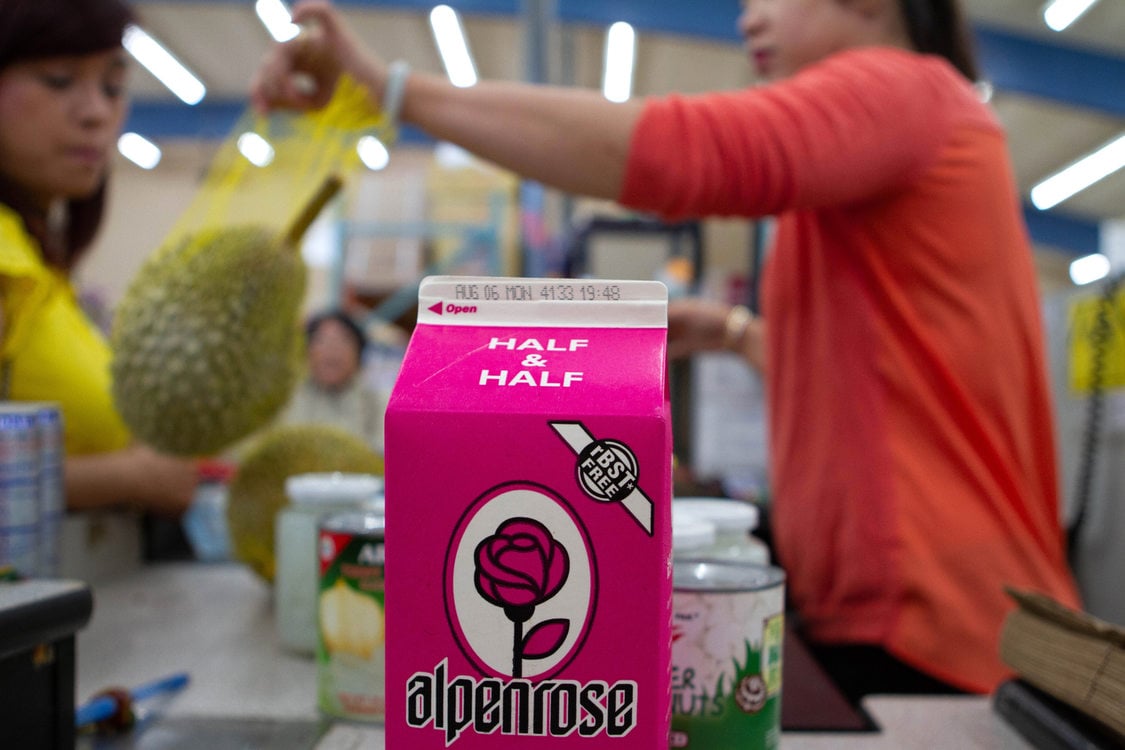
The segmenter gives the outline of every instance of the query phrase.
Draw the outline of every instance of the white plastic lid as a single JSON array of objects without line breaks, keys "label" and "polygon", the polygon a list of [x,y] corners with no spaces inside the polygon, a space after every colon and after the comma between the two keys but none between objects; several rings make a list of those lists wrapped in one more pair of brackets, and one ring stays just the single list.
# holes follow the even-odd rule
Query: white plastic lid
[{"label": "white plastic lid", "polygon": [[301,505],[317,505],[339,503],[360,503],[375,499],[383,492],[383,478],[373,475],[361,474],[336,473],[313,473],[294,475],[287,478],[285,486],[286,494],[293,503]]},{"label": "white plastic lid", "polygon": [[673,499],[673,512],[678,508],[689,510],[694,515],[712,523],[716,526],[718,533],[749,533],[757,527],[759,518],[758,508],[752,504],[727,498],[684,497]]},{"label": "white plastic lid", "polygon": [[714,544],[716,540],[716,525],[684,509],[673,508],[672,520],[673,530],[673,553],[703,549]]}]

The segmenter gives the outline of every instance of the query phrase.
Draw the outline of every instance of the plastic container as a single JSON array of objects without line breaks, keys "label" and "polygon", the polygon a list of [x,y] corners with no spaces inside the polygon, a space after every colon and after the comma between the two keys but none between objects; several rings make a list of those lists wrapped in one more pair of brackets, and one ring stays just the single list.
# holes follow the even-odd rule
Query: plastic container
[{"label": "plastic container", "polygon": [[673,531],[673,557],[677,559],[686,556],[698,556],[703,554],[714,546],[717,534],[715,525],[686,510],[681,510],[673,507],[672,519]]},{"label": "plastic container", "polygon": [[228,489],[224,483],[213,481],[202,481],[197,487],[191,504],[180,522],[196,559],[202,562],[219,562],[232,560],[229,527],[227,521]]},{"label": "plastic container", "polygon": [[278,514],[275,529],[275,546],[277,561],[275,588],[275,611],[278,634],[283,645],[294,651],[310,655],[315,654],[317,639],[317,599],[320,573],[317,547],[318,529],[322,519],[335,514],[351,511],[371,511],[381,514],[383,510],[383,482],[381,477],[362,474],[329,473],[295,475],[286,480],[286,493],[291,503]]},{"label": "plastic container", "polygon": [[784,639],[784,573],[777,568],[742,562],[707,559],[676,558],[673,567],[672,721],[669,748],[705,748],[709,750],[776,749],[780,744],[780,706],[782,687],[782,650]]},{"label": "plastic container", "polygon": [[761,565],[768,565],[770,561],[769,549],[765,543],[751,534],[758,526],[759,515],[757,507],[748,503],[726,498],[685,497],[673,499],[673,512],[692,516],[714,524],[716,531],[715,542],[711,547],[700,551],[697,555],[718,559]]}]

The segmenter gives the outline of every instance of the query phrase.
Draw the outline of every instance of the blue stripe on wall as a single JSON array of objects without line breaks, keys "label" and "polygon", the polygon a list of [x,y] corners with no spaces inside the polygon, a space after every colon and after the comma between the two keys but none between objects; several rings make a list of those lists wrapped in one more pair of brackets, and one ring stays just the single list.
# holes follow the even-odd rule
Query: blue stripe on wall
[{"label": "blue stripe on wall", "polygon": [[1041,211],[1029,205],[1024,207],[1024,216],[1030,235],[1035,243],[1047,246],[1079,256],[1101,252],[1101,230],[1098,223],[1064,214],[1056,211]]}]

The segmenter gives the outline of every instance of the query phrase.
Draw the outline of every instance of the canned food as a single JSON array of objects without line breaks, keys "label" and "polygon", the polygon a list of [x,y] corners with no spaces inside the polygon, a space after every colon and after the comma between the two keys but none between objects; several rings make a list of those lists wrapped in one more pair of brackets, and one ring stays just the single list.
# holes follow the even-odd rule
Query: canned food
[{"label": "canned food", "polygon": [[59,405],[52,403],[38,403],[37,419],[40,445],[39,488],[39,568],[41,576],[52,577],[58,574],[59,566],[62,523],[65,516],[63,418]]},{"label": "canned food", "polygon": [[35,408],[20,403],[2,403],[0,407],[0,566],[12,566],[20,575],[35,576],[39,570],[38,547],[39,521],[39,434]]},{"label": "canned food", "polygon": [[319,534],[320,583],[317,607],[318,617],[317,669],[318,679],[318,707],[327,716],[364,721],[383,721],[385,717],[385,672],[384,517],[371,511],[332,515],[321,523]]},{"label": "canned food", "polygon": [[696,748],[702,750],[753,750],[778,748],[780,741],[780,713],[784,619],[784,573],[777,568],[699,558],[678,560],[674,564],[672,682],[673,689],[671,748]]},{"label": "canned food", "polygon": [[279,513],[275,521],[275,553],[277,561],[275,584],[275,610],[278,633],[282,644],[291,650],[310,655],[315,654],[317,638],[317,604],[319,593],[318,533],[321,520],[350,512],[367,511],[381,513],[382,501],[382,478],[365,474],[317,473],[290,476],[286,481],[286,491],[290,504]]}]

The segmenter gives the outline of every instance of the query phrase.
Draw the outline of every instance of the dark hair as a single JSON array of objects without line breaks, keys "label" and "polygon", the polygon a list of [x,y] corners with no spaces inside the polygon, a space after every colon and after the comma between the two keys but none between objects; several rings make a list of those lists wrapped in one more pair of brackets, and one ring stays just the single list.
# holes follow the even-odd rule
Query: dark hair
[{"label": "dark hair", "polygon": [[310,343],[321,326],[328,321],[336,321],[343,325],[355,345],[357,356],[361,359],[369,341],[362,328],[356,323],[354,319],[342,310],[335,309],[319,313],[311,317],[307,322],[305,327],[306,343]]},{"label": "dark hair", "polygon": [[[124,30],[136,17],[124,0],[0,0],[0,71],[14,63],[54,56],[85,55],[120,47]],[[40,206],[35,206],[19,187],[0,178],[0,201],[19,213],[30,233],[41,243],[46,263],[65,269],[71,269],[89,245],[99,228],[104,210],[106,187],[105,182],[89,197],[68,202],[69,219],[63,248],[50,245],[47,221]]]},{"label": "dark hair", "polygon": [[910,39],[915,49],[920,52],[939,55],[945,58],[970,81],[977,81],[980,75],[970,30],[959,0],[899,0]]}]

